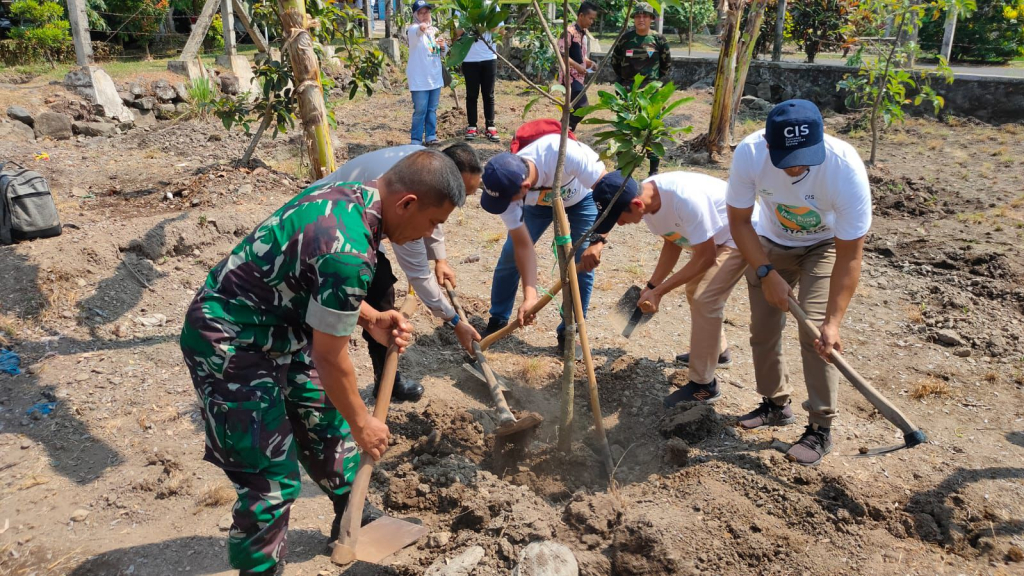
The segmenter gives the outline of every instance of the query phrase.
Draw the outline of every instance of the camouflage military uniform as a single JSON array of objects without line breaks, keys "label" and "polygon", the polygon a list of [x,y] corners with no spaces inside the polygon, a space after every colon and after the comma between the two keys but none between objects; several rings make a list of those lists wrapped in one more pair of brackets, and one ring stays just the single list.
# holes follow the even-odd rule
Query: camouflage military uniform
[{"label": "camouflage military uniform", "polygon": [[355,329],[361,302],[366,298],[375,271],[381,234],[379,192],[356,183],[339,183],[310,187],[264,221],[212,270],[188,310],[181,336],[181,347],[200,400],[206,433],[205,459],[225,470],[238,492],[229,539],[229,557],[233,567],[255,572],[273,568],[284,554],[289,511],[300,490],[299,462],[335,503],[346,498],[360,458],[348,424],[328,400],[309,355],[313,329],[344,337]]},{"label": "camouflage military uniform", "polygon": [[624,34],[620,42],[616,45],[612,55],[611,65],[619,83],[627,87],[631,87],[635,76],[639,74],[645,77],[643,85],[653,80],[667,78],[671,64],[670,45],[663,35],[652,32],[645,36],[638,35],[635,30],[630,30]]}]

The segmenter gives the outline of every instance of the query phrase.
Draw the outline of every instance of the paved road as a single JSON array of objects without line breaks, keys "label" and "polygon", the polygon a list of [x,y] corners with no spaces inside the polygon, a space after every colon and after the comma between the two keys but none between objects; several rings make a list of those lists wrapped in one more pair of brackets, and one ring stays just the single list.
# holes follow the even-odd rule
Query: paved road
[{"label": "paved road", "polygon": [[[989,76],[1002,76],[1024,78],[1024,67],[963,65],[955,64],[951,66],[955,74],[963,74]],[[710,58],[714,59],[718,57],[718,52],[694,50],[690,55],[694,57]],[[802,54],[783,54],[783,61],[794,63],[803,63],[805,59]],[[818,59],[815,63],[839,65],[843,64],[845,60],[838,58],[832,58],[825,56]],[[687,52],[685,46],[681,48],[673,45],[672,50],[673,55],[686,56]],[[934,68],[934,65],[926,64],[919,64],[917,68],[925,69]]]}]

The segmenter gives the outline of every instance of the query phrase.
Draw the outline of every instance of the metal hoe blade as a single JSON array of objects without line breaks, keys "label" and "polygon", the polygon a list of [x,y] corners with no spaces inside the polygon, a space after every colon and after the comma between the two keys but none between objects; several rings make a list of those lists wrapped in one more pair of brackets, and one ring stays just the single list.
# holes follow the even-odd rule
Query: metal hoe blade
[{"label": "metal hoe blade", "polygon": [[387,557],[412,544],[425,536],[428,530],[423,526],[388,516],[384,516],[361,528],[361,535],[356,547],[356,559],[360,561],[377,564]]}]

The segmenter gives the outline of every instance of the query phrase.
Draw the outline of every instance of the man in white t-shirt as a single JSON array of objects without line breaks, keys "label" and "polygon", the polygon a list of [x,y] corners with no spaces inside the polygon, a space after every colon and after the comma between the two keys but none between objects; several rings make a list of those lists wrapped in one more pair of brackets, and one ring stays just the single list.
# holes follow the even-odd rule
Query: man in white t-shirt
[{"label": "man in white t-shirt", "polygon": [[[842,351],[839,327],[859,281],[864,240],[871,223],[871,194],[865,167],[856,150],[850,144],[824,134],[822,116],[814,104],[805,100],[790,100],[777,105],[768,116],[765,129],[745,137],[734,153],[727,196],[728,215],[733,238],[750,267],[747,274],[751,312],[751,344],[757,389],[764,399],[758,408],[740,418],[739,425],[748,429],[789,424],[796,420],[790,407],[791,390],[783,361],[781,338],[793,286],[799,284],[798,302],[813,322],[820,323],[821,338],[816,340],[801,330],[800,339],[804,378],[808,393],[809,424],[801,438],[787,452],[788,459],[804,465],[815,465],[832,449],[831,424],[837,412],[838,371],[827,359],[832,350]],[[751,219],[755,204],[759,205],[760,217],[755,224]]]},{"label": "man in white t-shirt", "polygon": [[[443,229],[439,224],[431,236],[401,244],[390,244],[396,258],[418,297],[435,316],[441,318],[454,332],[459,342],[468,352],[472,353],[472,341],[482,338],[467,320],[461,319],[443,294],[440,284],[447,280],[455,285],[455,273],[447,263]],[[425,147],[416,145],[406,145],[381,149],[355,157],[314,185],[337,182],[356,182],[371,183],[378,179],[401,159]],[[475,151],[469,144],[459,143],[442,150],[457,166],[465,184],[467,195],[472,195],[479,188],[482,170]],[[421,384],[405,377],[400,372],[396,374],[392,395],[394,401],[417,401],[425,391]],[[387,348],[374,340],[364,331],[375,375],[375,398],[386,355]],[[377,270],[374,281],[392,285],[396,281],[382,246],[377,256]],[[370,302],[377,310],[393,310],[395,305],[393,288],[380,291],[387,301]],[[434,273],[430,271],[429,260],[435,260]]]},{"label": "man in white t-shirt", "polygon": [[[507,324],[514,307],[518,283],[521,276],[524,298],[517,317],[526,326],[535,319],[526,312],[538,301],[536,252],[534,244],[553,222],[553,183],[559,148],[559,133],[540,137],[514,154],[502,153],[492,158],[484,168],[481,205],[485,211],[500,216],[509,233],[495,269],[492,282],[490,316],[485,335],[495,332]],[[597,213],[590,190],[607,171],[598,154],[584,144],[569,139],[560,182],[561,194],[570,225],[571,238],[574,243],[589,229],[596,219]],[[593,286],[594,269],[599,262],[604,240],[594,242],[587,238],[576,254],[580,294],[585,315]],[[560,324],[556,331],[559,349],[565,345],[564,325]]]},{"label": "man in white t-shirt", "polygon": [[[689,383],[664,399],[667,408],[682,402],[714,403],[721,395],[715,374],[716,367],[728,365],[730,357],[723,328],[725,304],[733,289],[742,277],[747,265],[732,239],[728,225],[726,199],[726,182],[708,175],[686,172],[670,172],[650,177],[640,185],[616,171],[603,178],[594,188],[593,195],[600,213],[611,204],[609,216],[596,227],[595,233],[606,234],[616,225],[635,224],[643,221],[653,233],[664,240],[659,259],[638,302],[644,312],[657,313],[662,296],[683,285],[691,314],[690,352],[676,357],[689,367]],[[689,261],[676,273],[672,273],[684,248],[691,251]],[[612,200],[625,180],[625,187],[613,205]]]}]

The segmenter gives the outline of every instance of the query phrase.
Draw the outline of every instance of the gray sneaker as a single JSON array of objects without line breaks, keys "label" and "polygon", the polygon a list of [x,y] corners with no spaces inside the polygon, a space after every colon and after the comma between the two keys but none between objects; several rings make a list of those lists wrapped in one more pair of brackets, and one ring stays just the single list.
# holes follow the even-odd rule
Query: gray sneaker
[{"label": "gray sneaker", "polygon": [[795,417],[791,409],[791,401],[787,401],[786,405],[782,406],[777,405],[766,397],[762,397],[762,401],[760,405],[752,411],[740,417],[738,421],[739,426],[748,430],[758,429],[767,426],[784,426],[795,422]]},{"label": "gray sneaker", "polygon": [[811,424],[806,427],[804,433],[798,441],[787,451],[786,456],[788,460],[806,466],[816,466],[826,454],[830,453],[832,445],[830,429]]}]

